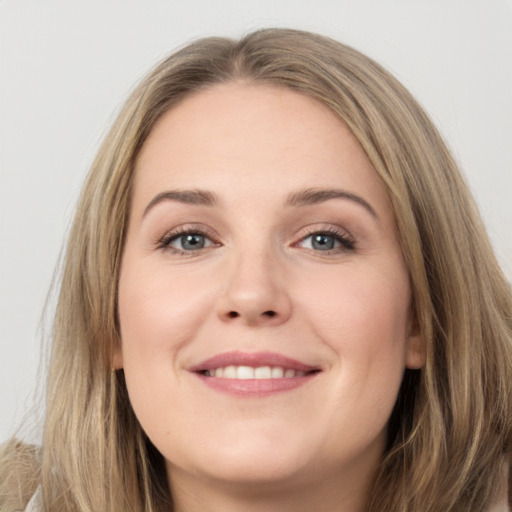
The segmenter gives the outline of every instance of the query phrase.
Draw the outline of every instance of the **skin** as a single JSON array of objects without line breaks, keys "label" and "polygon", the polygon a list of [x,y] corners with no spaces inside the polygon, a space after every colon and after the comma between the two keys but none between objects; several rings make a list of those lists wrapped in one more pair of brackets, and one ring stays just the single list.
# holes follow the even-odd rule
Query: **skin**
[{"label": "skin", "polygon": [[[124,368],[131,404],[144,430],[167,461],[167,472],[177,511],[361,511],[370,481],[384,449],[387,424],[405,368],[420,368],[424,359],[420,336],[410,315],[411,300],[408,275],[398,243],[393,214],[384,185],[352,133],[330,111],[307,96],[279,87],[240,83],[216,85],[190,96],[162,116],[146,141],[137,161],[131,213],[119,284],[120,341],[114,357],[114,367]],[[288,391],[262,396],[236,396],[209,388],[190,368],[208,358],[228,351],[276,352],[321,369],[306,384]],[[305,205],[287,205],[288,195],[311,188],[345,190],[367,202],[373,213],[358,200],[340,197]],[[167,190],[206,190],[216,195],[214,206],[153,199]],[[180,228],[206,234],[204,249],[185,249],[176,230]],[[312,233],[326,233],[332,249],[313,243]]]}]

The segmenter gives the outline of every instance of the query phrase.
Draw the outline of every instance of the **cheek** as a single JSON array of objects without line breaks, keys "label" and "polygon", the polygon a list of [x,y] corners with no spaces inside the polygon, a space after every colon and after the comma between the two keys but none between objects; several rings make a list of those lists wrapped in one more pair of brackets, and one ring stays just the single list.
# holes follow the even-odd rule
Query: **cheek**
[{"label": "cheek", "polygon": [[[407,322],[410,299],[408,281],[405,272],[400,269],[393,269],[378,271],[353,265],[341,269],[337,272],[328,272],[326,276],[319,275],[315,280],[303,283],[304,289],[300,295],[306,300],[305,309],[310,311],[319,318],[318,325],[334,332],[343,332],[347,329],[355,335],[359,331],[373,337],[386,332],[395,331],[397,338],[404,338]],[[311,286],[314,282],[323,284],[320,286]]]},{"label": "cheek", "polygon": [[211,294],[204,276],[198,274],[182,272],[167,272],[163,269],[154,269],[150,264],[141,269],[134,269],[126,265],[121,275],[119,290],[119,313],[123,353],[124,359],[131,351],[142,355],[158,357],[158,353],[177,351],[185,342],[193,337],[194,333],[200,326],[200,319],[204,316],[207,305],[211,303]]},{"label": "cheek", "polygon": [[373,392],[379,392],[379,382],[393,394],[402,377],[406,359],[409,300],[409,288],[406,273],[400,269],[383,272],[372,271],[367,268],[359,269],[354,266],[343,270],[337,275],[330,274],[330,279],[319,280],[327,285],[311,290],[303,307],[304,314],[308,315],[317,335],[330,347],[340,368],[340,385],[349,385],[357,389],[369,389],[373,383]]},{"label": "cheek", "polygon": [[[125,261],[121,274],[119,286],[119,303],[118,307],[121,335],[122,364],[132,407],[143,428],[150,438],[157,440],[167,437],[169,418],[162,411],[183,411],[186,407],[181,397],[186,396],[186,386],[183,381],[179,366],[179,354],[183,347],[195,337],[210,306],[212,294],[203,277],[183,272],[170,274],[165,272],[165,268],[156,269],[149,265],[132,265],[130,261]],[[199,281],[202,281],[202,287],[198,289]]]}]

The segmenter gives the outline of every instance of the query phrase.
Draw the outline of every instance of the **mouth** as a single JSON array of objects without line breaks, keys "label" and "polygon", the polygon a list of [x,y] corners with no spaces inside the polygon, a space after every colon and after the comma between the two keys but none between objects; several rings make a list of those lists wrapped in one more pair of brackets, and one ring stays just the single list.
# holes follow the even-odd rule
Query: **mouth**
[{"label": "mouth", "polygon": [[307,372],[279,366],[262,366],[254,367],[241,365],[239,366],[230,365],[225,367],[220,367],[213,369],[203,371],[202,374],[209,377],[245,380],[254,379],[276,379],[302,377],[315,371]]},{"label": "mouth", "polygon": [[231,352],[215,356],[192,367],[188,370],[197,375],[206,385],[215,390],[238,396],[255,396],[259,397],[294,389],[308,382],[322,370],[318,367],[306,364],[276,353],[266,352],[253,353]]}]

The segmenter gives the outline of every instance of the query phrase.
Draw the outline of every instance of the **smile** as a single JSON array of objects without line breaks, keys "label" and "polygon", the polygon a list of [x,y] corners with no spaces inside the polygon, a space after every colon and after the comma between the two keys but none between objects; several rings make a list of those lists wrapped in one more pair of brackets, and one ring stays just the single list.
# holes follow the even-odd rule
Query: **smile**
[{"label": "smile", "polygon": [[239,397],[263,397],[295,389],[309,382],[322,371],[319,367],[306,364],[280,354],[269,352],[249,353],[236,351],[217,355],[188,369],[199,377],[201,381],[211,389]]},{"label": "smile", "polygon": [[276,379],[302,377],[306,374],[306,372],[277,366],[273,367],[267,366],[260,366],[255,368],[250,366],[236,366],[232,365],[230,366],[222,367],[204,371],[204,375],[211,377],[221,378],[246,380],[251,379]]}]

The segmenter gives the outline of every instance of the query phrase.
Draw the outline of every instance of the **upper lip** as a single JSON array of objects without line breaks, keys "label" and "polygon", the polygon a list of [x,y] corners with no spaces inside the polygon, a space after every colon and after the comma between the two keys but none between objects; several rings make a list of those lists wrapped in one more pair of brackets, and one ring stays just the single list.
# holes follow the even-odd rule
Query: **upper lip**
[{"label": "upper lip", "polygon": [[299,371],[308,372],[321,370],[318,366],[309,365],[278,353],[270,352],[249,352],[233,351],[216,355],[189,368],[190,372],[200,372],[230,366],[247,366],[256,368],[264,366],[277,367]]}]

